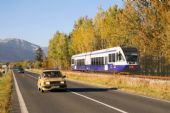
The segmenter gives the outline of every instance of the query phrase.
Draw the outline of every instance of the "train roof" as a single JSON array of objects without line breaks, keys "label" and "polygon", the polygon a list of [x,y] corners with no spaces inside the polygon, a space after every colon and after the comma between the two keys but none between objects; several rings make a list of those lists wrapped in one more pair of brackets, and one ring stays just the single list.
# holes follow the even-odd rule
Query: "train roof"
[{"label": "train roof", "polygon": [[120,46],[116,46],[118,47],[109,48],[95,51],[84,53],[73,55],[72,58],[75,57],[77,57],[85,55],[94,54],[98,54],[104,52],[114,51],[115,49],[115,51],[121,48]]}]

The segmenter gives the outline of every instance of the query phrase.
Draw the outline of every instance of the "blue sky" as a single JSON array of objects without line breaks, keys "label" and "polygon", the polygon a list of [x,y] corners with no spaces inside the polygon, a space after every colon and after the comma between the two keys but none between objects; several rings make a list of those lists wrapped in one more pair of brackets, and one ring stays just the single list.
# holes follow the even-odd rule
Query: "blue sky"
[{"label": "blue sky", "polygon": [[115,4],[119,5],[117,6],[123,7],[123,0],[0,0],[0,38],[4,39],[5,38],[18,38],[26,40],[38,45],[43,46],[48,46],[48,42],[53,36],[56,31],[64,32],[68,34],[68,33],[72,31],[74,23],[80,16],[87,16],[93,18],[95,15],[97,11],[99,6],[103,6],[101,7],[106,10],[106,9]]}]

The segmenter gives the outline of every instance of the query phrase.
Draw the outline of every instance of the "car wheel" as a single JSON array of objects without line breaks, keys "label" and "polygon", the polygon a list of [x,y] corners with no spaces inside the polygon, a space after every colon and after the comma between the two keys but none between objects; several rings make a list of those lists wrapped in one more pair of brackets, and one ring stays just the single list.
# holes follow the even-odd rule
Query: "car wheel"
[{"label": "car wheel", "polygon": [[44,93],[44,90],[43,89],[39,90],[43,93]]},{"label": "car wheel", "polygon": [[38,86],[38,91],[40,91],[41,90]]},{"label": "car wheel", "polygon": [[67,91],[67,86],[64,86],[63,89],[65,91]]}]

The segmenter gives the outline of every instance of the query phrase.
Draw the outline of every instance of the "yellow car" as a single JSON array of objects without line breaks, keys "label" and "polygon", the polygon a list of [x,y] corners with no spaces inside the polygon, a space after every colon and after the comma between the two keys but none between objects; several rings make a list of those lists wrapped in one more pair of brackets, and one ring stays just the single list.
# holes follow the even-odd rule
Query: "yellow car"
[{"label": "yellow car", "polygon": [[62,89],[66,90],[67,88],[66,79],[65,81],[65,76],[63,76],[61,72],[58,70],[44,70],[40,76],[39,75],[37,86],[38,86],[38,90],[42,92],[47,91],[54,89]]}]

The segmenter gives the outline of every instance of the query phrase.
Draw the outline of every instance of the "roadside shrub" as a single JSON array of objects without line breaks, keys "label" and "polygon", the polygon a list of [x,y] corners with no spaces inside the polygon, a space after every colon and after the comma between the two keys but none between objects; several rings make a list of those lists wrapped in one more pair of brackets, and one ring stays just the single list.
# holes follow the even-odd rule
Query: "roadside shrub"
[{"label": "roadside shrub", "polygon": [[0,77],[4,76],[3,75],[1,71],[0,73]]}]

